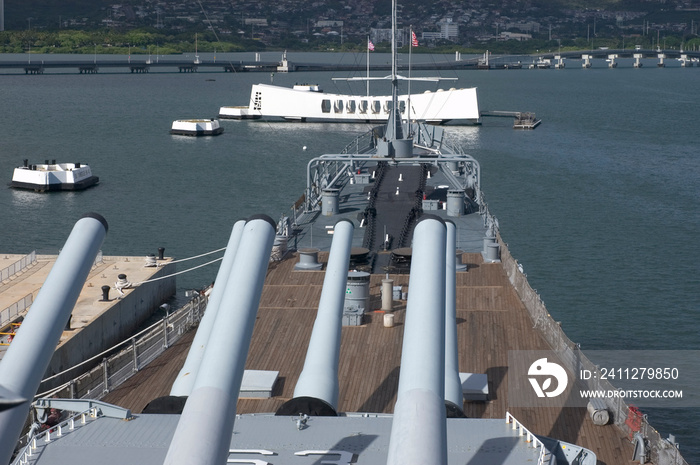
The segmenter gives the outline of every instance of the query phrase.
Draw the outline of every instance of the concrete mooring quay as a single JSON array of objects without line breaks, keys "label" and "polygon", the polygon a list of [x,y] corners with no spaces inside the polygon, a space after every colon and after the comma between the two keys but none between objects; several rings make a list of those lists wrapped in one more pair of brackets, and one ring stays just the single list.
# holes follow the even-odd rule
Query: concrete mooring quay
[{"label": "concrete mooring quay", "polygon": [[[145,266],[147,261],[152,265],[155,257],[97,256],[73,309],[68,325],[63,331],[44,378],[61,372],[103,351],[129,337],[166,301],[176,292],[176,281],[173,275],[176,266],[169,257],[157,261],[157,266]],[[17,331],[21,331],[21,322],[47,278],[57,259],[57,255],[32,255],[0,254],[0,270],[4,271],[0,286],[0,360],[4,355]],[[56,386],[65,380],[55,379]]]}]

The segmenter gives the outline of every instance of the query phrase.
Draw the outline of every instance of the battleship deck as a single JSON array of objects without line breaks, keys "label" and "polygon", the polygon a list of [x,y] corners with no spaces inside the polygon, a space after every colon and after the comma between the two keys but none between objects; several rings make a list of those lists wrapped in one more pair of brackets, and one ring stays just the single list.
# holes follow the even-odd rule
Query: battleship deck
[{"label": "battleship deck", "polygon": [[[457,325],[460,344],[459,371],[489,374],[489,402],[465,402],[465,413],[472,418],[504,418],[506,410],[510,411],[534,433],[559,438],[594,450],[601,464],[626,463],[632,456],[632,445],[613,425],[595,426],[584,409],[564,408],[513,408],[508,405],[507,350],[547,350],[548,345],[533,328],[532,320],[499,263],[484,263],[480,253],[466,253],[463,257],[469,271],[457,273]],[[270,399],[239,399],[237,413],[273,412],[291,397],[302,367],[321,292],[324,272],[292,270],[297,260],[295,254],[268,270],[246,368],[260,370],[279,370],[279,378]],[[373,274],[370,283],[370,307],[376,310],[367,314],[363,326],[343,327],[339,371],[340,384],[339,411],[392,413],[396,399],[406,301],[395,301],[395,326],[390,328],[384,327],[380,293],[382,274]],[[164,353],[153,365],[142,371],[107,396],[104,400],[140,412],[150,400],[167,394],[186,357],[189,341],[184,339]],[[408,286],[408,274],[390,275],[395,285]],[[319,262],[325,262],[328,253],[320,253]]]},{"label": "battleship deck", "polygon": [[[467,264],[467,272],[457,272],[457,326],[459,346],[459,372],[479,373],[488,375],[489,395],[487,402],[465,402],[465,415],[473,418],[504,419],[508,410],[533,433],[577,444],[593,451],[602,464],[626,463],[632,456],[632,445],[615,425],[595,426],[584,408],[517,408],[514,401],[509,401],[508,382],[508,350],[549,350],[549,345],[534,326],[529,312],[508,278],[503,263],[487,263],[481,252],[487,229],[486,218],[477,212],[451,216],[442,206],[447,199],[447,181],[441,170],[431,169],[424,190],[418,184],[422,181],[411,174],[417,165],[388,163],[379,188],[364,177],[374,172],[372,163],[356,172],[358,182],[342,185],[338,210],[329,215],[316,210],[294,216],[290,250],[320,249],[319,263],[327,262],[334,224],[343,219],[351,220],[356,226],[351,247],[362,247],[367,228],[357,226],[372,188],[378,189],[376,206],[378,222],[374,232],[385,233],[397,238],[395,211],[403,210],[407,197],[415,198],[417,188],[425,192],[424,210],[457,224],[456,247],[463,251],[462,262]],[[291,397],[302,369],[323,286],[324,271],[294,271],[299,254],[291,253],[281,261],[271,264],[267,273],[245,369],[279,371],[279,377],[269,399],[240,398],[237,407],[237,414],[274,412]],[[370,303],[361,326],[343,326],[340,351],[338,412],[393,413],[398,385],[406,301],[394,301],[394,327],[384,327],[380,293],[381,282],[388,271],[395,284],[410,294],[409,275],[389,266],[381,239],[371,249]],[[144,370],[105,397],[105,401],[140,412],[150,400],[167,395],[186,357],[187,344],[183,343],[163,354],[152,368]],[[407,247],[397,239],[388,248]]]},{"label": "battleship deck", "polygon": [[[468,155],[439,160],[427,150],[417,149],[413,157],[383,161],[357,153],[349,163],[345,155],[325,155],[309,162],[304,211],[296,210],[293,218],[279,222],[283,229],[289,229],[288,246],[293,252],[268,267],[246,364],[246,369],[279,371],[279,377],[269,399],[240,398],[237,407],[237,414],[273,413],[293,396],[304,362],[324,283],[324,271],[296,271],[293,266],[312,249],[318,249],[319,263],[326,264],[336,223],[349,219],[355,226],[351,247],[367,250],[367,260],[351,260],[350,269],[370,272],[369,305],[361,325],[342,327],[338,374],[340,387],[337,412],[393,413],[397,397],[406,307],[406,300],[394,301],[394,324],[385,328],[380,295],[381,282],[387,275],[411,297],[409,269],[412,223],[423,211],[456,224],[456,245],[468,270],[456,273],[456,315],[460,373],[487,374],[489,393],[487,401],[464,403],[465,414],[471,418],[504,419],[509,411],[533,433],[590,448],[604,464],[626,463],[632,456],[632,445],[615,425],[595,426],[584,408],[520,408],[516,398],[509,398],[509,350],[552,350],[535,324],[528,309],[506,273],[511,265],[481,254],[486,239],[488,252],[493,250],[491,228],[495,220],[486,214],[487,206],[480,203],[479,189],[469,193],[470,184],[454,177],[467,172]],[[103,399],[139,413],[150,400],[168,394],[186,356],[185,344],[162,355],[152,370],[145,370]],[[450,205],[456,195],[477,195]],[[463,440],[467,449],[478,445],[466,435]],[[323,199],[316,196],[313,186],[323,186]],[[433,137],[442,138],[440,129],[431,129]],[[509,257],[505,244],[500,244],[502,255]],[[472,170],[474,182],[480,173]],[[389,259],[394,250],[398,260]],[[456,180],[462,190],[454,189]]]},{"label": "battleship deck", "polygon": [[[94,265],[82,289],[69,321],[70,329],[64,330],[46,375],[51,375],[78,364],[119,342],[130,334],[162,303],[175,292],[175,278],[169,278],[123,290],[124,295],[120,299],[114,288],[120,274],[124,274],[129,282],[136,283],[171,274],[175,266],[169,258],[161,261],[161,267],[144,267],[145,257],[103,256]],[[36,255],[36,261],[0,283],[0,310],[12,307],[18,302],[25,301],[30,305],[37,295],[57,259],[57,255]],[[24,256],[7,254],[0,256],[0,270],[20,260]],[[112,287],[108,301],[103,300],[102,286]],[[2,332],[9,333],[10,324],[2,321]],[[7,349],[7,345],[0,345],[0,360]],[[7,344],[8,333],[0,337],[0,342]],[[15,316],[13,311],[12,321],[23,316],[24,311]],[[45,384],[42,388],[49,388],[52,384]]]}]

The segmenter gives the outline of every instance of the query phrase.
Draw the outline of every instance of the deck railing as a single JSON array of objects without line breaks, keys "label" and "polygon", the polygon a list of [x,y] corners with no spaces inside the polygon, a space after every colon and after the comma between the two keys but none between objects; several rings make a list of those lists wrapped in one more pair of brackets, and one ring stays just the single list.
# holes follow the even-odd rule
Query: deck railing
[{"label": "deck railing", "polygon": [[24,448],[19,450],[15,459],[11,465],[27,465],[35,460],[35,456],[40,456],[37,450],[40,446],[51,442],[52,436],[60,437],[69,432],[71,432],[87,424],[89,420],[98,418],[98,412],[97,408],[92,408],[87,411],[74,414],[55,427],[44,431],[31,438],[23,437],[20,442]]},{"label": "deck railing", "polygon": [[506,412],[506,416],[505,420],[507,424],[511,424],[512,430],[517,430],[519,436],[524,436],[527,443],[531,443],[532,448],[539,448],[539,452],[537,465],[544,465],[548,454],[546,448],[542,442],[509,412]]},{"label": "deck railing", "polygon": [[[530,314],[534,325],[557,354],[565,368],[572,373],[579,373],[581,369],[596,371],[596,366],[585,355],[580,349],[578,344],[571,341],[566,335],[557,322],[552,319],[539,295],[530,285],[525,275],[519,270],[517,261],[512,257],[506,244],[498,234],[497,238],[501,248],[501,261],[510,281]],[[642,416],[638,432],[649,441],[649,450],[647,455],[652,463],[659,465],[687,465],[677,448],[659,434],[648,422],[646,416]],[[637,430],[632,430],[626,422],[630,413],[630,408],[620,396],[613,398],[600,398],[605,402],[607,409],[611,414],[615,425],[631,439]],[[593,390],[615,391],[617,390],[608,380],[602,380],[598,376],[593,379],[581,381],[586,384],[586,389]]]},{"label": "deck railing", "polygon": [[178,341],[187,331],[199,323],[206,308],[207,300],[206,296],[198,295],[181,308],[165,316],[159,321],[127,340],[76,366],[43,380],[41,384],[45,386],[51,381],[83,367],[88,370],[56,388],[37,394],[36,398],[56,396],[62,398],[101,399],[111,390],[124,382]]},{"label": "deck railing", "polygon": [[[142,331],[131,338],[76,366],[43,380],[43,385],[58,377],[82,367],[93,367],[82,374],[59,386],[48,391],[37,394],[34,398],[50,397],[100,400],[111,390],[124,382],[178,341],[187,331],[198,324],[206,309],[207,297],[199,294],[183,306]],[[18,441],[18,447],[25,447],[14,463],[25,464],[31,462],[32,450],[37,447],[29,447],[30,443],[35,438],[25,435]],[[114,354],[101,360],[103,362],[94,367],[95,361],[109,353]],[[86,411],[80,415],[84,424]]]}]

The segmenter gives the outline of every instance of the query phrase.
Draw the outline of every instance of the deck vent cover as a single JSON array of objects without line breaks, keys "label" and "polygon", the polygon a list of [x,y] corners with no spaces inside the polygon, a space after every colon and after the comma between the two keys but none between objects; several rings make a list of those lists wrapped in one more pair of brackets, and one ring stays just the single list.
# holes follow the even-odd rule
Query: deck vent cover
[{"label": "deck vent cover", "polygon": [[464,204],[465,192],[464,190],[450,189],[447,194],[447,216],[456,217],[460,217],[464,215]]},{"label": "deck vent cover", "polygon": [[348,326],[357,326],[362,324],[362,315],[369,310],[369,305],[370,273],[358,271],[349,271],[348,275],[343,312],[343,325]]},{"label": "deck vent cover", "polygon": [[322,211],[322,215],[327,216],[332,216],[339,213],[339,189],[335,188],[325,188],[323,190]]}]

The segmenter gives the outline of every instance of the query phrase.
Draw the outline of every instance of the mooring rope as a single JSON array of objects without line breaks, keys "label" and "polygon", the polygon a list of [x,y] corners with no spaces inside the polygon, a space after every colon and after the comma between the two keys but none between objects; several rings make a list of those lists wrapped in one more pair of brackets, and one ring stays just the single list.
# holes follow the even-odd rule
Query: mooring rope
[{"label": "mooring rope", "polygon": [[[171,261],[164,264],[169,264],[182,262],[194,259],[199,258],[226,250],[226,247],[224,247],[219,249],[208,252],[195,256],[178,260]],[[163,266],[161,265],[159,264],[159,266]]]}]

